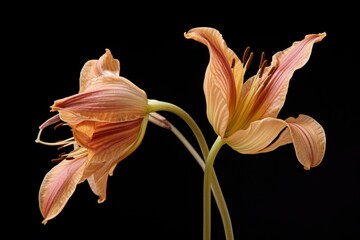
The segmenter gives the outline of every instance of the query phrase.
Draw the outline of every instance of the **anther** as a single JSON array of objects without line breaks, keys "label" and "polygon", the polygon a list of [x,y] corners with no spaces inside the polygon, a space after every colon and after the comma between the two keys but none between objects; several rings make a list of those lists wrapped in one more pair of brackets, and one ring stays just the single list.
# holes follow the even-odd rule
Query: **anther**
[{"label": "anther", "polygon": [[267,60],[263,60],[260,67],[259,78],[261,78],[265,69],[265,68],[267,64]]},{"label": "anther", "polygon": [[64,145],[60,146],[56,149],[59,150],[61,149],[64,148]]},{"label": "anther", "polygon": [[248,70],[252,61],[254,53],[253,55],[253,52],[251,52],[248,59],[247,58],[246,66],[245,64],[246,69],[244,70]]},{"label": "anther", "polygon": [[61,153],[57,156],[62,157],[66,157],[67,155],[67,153],[65,152]]},{"label": "anther", "polygon": [[243,54],[242,61],[244,64],[248,59],[249,55],[250,47],[247,47],[244,52]]},{"label": "anther", "polygon": [[67,157],[65,156],[61,156],[61,157],[54,159],[51,160],[51,162],[55,163],[59,163],[65,159]]},{"label": "anther", "polygon": [[64,123],[62,122],[54,126],[54,128],[55,130],[60,127],[64,125]]},{"label": "anther", "polygon": [[62,145],[57,148],[57,150],[60,150],[64,148],[70,146],[68,145],[72,145],[72,144],[70,141],[69,143]]},{"label": "anther", "polygon": [[261,68],[263,64],[263,61],[265,61],[265,54],[266,53],[262,52],[260,61],[259,66],[259,68]]},{"label": "anther", "polygon": [[276,71],[277,67],[278,66],[273,66],[270,70],[268,74],[270,76]]},{"label": "anther", "polygon": [[235,59],[234,58],[232,59],[231,68],[234,68],[235,64]]},{"label": "anther", "polygon": [[277,67],[275,66],[273,66],[269,71],[267,76],[263,83],[264,86],[266,86],[269,82],[272,77],[273,73],[276,71]]}]

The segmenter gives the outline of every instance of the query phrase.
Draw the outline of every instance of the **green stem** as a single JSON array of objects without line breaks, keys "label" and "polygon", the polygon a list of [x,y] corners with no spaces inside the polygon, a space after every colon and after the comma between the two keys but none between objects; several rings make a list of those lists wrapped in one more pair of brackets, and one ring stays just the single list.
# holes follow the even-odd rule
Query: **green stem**
[{"label": "green stem", "polygon": [[162,111],[167,111],[173,113],[177,115],[184,120],[191,129],[193,132],[198,142],[201,149],[202,154],[205,159],[209,152],[209,151],[206,140],[205,139],[200,129],[196,123],[189,114],[179,107],[173,104],[166,102],[155,100],[149,99],[148,102],[148,113]]},{"label": "green stem", "polygon": [[203,191],[203,212],[204,216],[203,223],[203,239],[206,240],[210,240],[211,238],[211,188],[212,174],[211,174],[214,170],[213,166],[217,155],[222,146],[225,144],[220,137],[218,137],[211,148],[207,159],[205,162],[205,167]]},{"label": "green stem", "polygon": [[[214,194],[214,197],[219,209],[221,217],[223,220],[223,224],[226,237],[227,240],[232,240],[234,239],[233,235],[233,231],[230,217],[225,200],[223,196],[222,191],[220,186],[214,169],[213,168],[211,172],[212,190]],[[205,170],[205,164],[204,160],[203,160],[192,146],[182,134],[171,124],[171,129],[170,129],[178,138],[184,145],[193,156],[199,164],[202,169]]]},{"label": "green stem", "polygon": [[[202,152],[203,158],[200,157],[189,142],[187,140],[171,123],[167,122],[167,124],[171,124],[169,129],[173,132],[189,151],[197,161],[203,170],[205,171],[205,164],[203,159],[208,159],[209,150],[208,146],[204,137],[200,129],[194,120],[182,109],[177,106],[170,103],[153,100],[149,100],[149,112],[164,111],[168,111],[173,113],[177,115],[185,121],[192,130],[200,146]],[[211,181],[211,185],[215,200],[217,204],[222,220],[226,237],[227,240],[234,240],[232,227],[231,220],[227,206],[219,183],[214,169],[212,167],[210,173]]]}]

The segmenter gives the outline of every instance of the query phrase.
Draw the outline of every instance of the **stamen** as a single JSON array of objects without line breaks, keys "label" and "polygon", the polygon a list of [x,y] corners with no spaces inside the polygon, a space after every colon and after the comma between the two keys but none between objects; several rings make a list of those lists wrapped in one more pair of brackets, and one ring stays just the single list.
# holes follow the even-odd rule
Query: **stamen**
[{"label": "stamen", "polygon": [[74,144],[75,142],[76,141],[72,141],[68,142],[68,143],[61,146],[56,149],[59,150],[63,148],[67,147]]},{"label": "stamen", "polygon": [[244,64],[246,62],[249,56],[250,47],[247,47],[244,52],[243,54],[242,61]]},{"label": "stamen", "polygon": [[261,78],[265,69],[265,68],[267,64],[267,60],[265,60],[267,59],[263,60],[263,54],[262,56],[262,62],[260,68],[259,74],[259,78]]},{"label": "stamen", "polygon": [[55,130],[64,125],[64,123],[62,122],[56,125],[55,126],[54,128]]},{"label": "stamen", "polygon": [[64,157],[65,156],[66,158],[67,154],[66,152],[63,152],[58,155],[60,157]]},{"label": "stamen", "polygon": [[264,62],[266,60],[265,55],[265,54],[266,53],[262,52],[260,61],[259,66],[259,70],[262,66],[263,64],[263,60]]},{"label": "stamen", "polygon": [[277,68],[278,67],[274,66],[269,70],[269,72],[266,78],[263,83],[264,88],[266,85],[267,85],[271,78],[274,72],[275,72]]},{"label": "stamen", "polygon": [[273,66],[270,70],[268,74],[270,76],[276,71],[277,67],[278,66]]},{"label": "stamen", "polygon": [[55,159],[52,159],[51,162],[55,163],[59,163],[65,159],[66,157],[67,156],[63,156]]},{"label": "stamen", "polygon": [[234,68],[235,64],[235,59],[234,58],[232,59],[231,68]]},{"label": "stamen", "polygon": [[70,159],[69,160],[76,158],[79,158],[88,154],[88,150],[86,148],[82,147],[77,147],[79,148],[74,149],[72,152],[68,153],[66,159]]},{"label": "stamen", "polygon": [[248,59],[247,60],[246,64],[245,65],[245,70],[247,71],[249,68],[253,58],[253,54],[254,56],[253,52],[251,52]]},{"label": "stamen", "polygon": [[73,137],[63,140],[51,143],[49,142],[45,142],[41,140],[40,139],[41,134],[43,130],[43,128],[41,128],[38,133],[38,135],[35,141],[36,143],[40,143],[46,145],[53,146],[66,145],[70,143],[73,143],[74,141],[74,137]]}]

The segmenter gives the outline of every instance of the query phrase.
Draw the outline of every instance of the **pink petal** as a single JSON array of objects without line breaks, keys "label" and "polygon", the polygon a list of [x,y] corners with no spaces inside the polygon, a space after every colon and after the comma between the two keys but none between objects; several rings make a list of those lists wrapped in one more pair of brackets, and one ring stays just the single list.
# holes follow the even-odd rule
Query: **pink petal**
[{"label": "pink petal", "polygon": [[87,158],[79,158],[81,159],[68,160],[64,160],[51,169],[45,176],[40,188],[39,195],[39,204],[40,210],[44,218],[43,223],[46,224],[48,220],[52,219],[60,213],[71,196],[75,190],[82,176]]},{"label": "pink petal", "polygon": [[[127,121],[143,117],[145,115],[147,108],[147,100],[146,93],[124,78],[111,76],[102,76],[102,82],[87,89],[87,91],[70,96],[56,101],[52,107],[52,111],[59,111],[61,117],[65,122],[76,121],[71,124],[77,123],[81,120],[87,120],[113,122]],[[65,114],[62,112],[70,112],[70,114]]]},{"label": "pink petal", "polygon": [[262,82],[268,77],[269,71],[273,67],[276,69],[268,81],[266,86],[258,97],[256,103],[254,104],[254,108],[263,108],[263,117],[277,117],[277,116],[284,104],[289,85],[290,80],[296,70],[304,66],[309,60],[312,50],[313,44],[322,40],[326,35],[326,33],[321,33],[319,34],[312,34],[306,35],[304,39],[301,41],[294,42],[292,46],[282,51],[275,54],[272,58],[271,66],[268,67],[262,78]]},{"label": "pink petal", "polygon": [[39,129],[43,129],[51,125],[61,121],[60,116],[59,118],[59,114],[57,114],[53,116],[47,120],[42,124],[39,127]]}]

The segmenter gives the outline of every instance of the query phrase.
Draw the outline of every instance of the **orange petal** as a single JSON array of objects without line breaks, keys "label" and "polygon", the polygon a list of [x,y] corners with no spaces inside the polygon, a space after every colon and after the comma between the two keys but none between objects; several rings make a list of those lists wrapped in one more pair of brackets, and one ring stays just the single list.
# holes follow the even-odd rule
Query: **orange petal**
[{"label": "orange petal", "polygon": [[76,141],[79,145],[87,147],[93,136],[96,129],[95,128],[96,123],[93,121],[84,121],[80,123],[73,126],[72,127],[73,134]]},{"label": "orange petal", "polygon": [[290,132],[295,149],[297,157],[299,161],[304,167],[307,170],[320,164],[323,158],[325,153],[326,143],[326,139],[325,132],[322,126],[316,121],[312,118],[306,115],[299,115],[298,118],[291,117],[285,120],[288,124]]},{"label": "orange petal", "polygon": [[82,176],[87,158],[79,158],[81,159],[68,160],[64,160],[51,169],[45,176],[40,188],[39,195],[39,204],[40,210],[44,218],[43,224],[46,224],[48,220],[52,219],[60,213],[71,196],[75,190],[78,183],[79,183]]},{"label": "orange petal", "polygon": [[100,168],[104,168],[106,170],[101,170],[101,175],[109,172],[110,168],[121,160],[128,156],[128,149],[135,143],[140,140],[141,141],[143,136],[139,136],[141,132],[142,122],[147,122],[147,118],[145,119],[138,119],[133,121],[109,124],[107,123],[97,123],[96,131],[91,140],[86,147],[88,148],[91,159],[86,171],[90,171],[90,175],[94,174],[95,171],[99,171]]},{"label": "orange petal", "polygon": [[146,118],[141,121],[137,120],[132,122],[128,122],[112,124],[105,124],[98,127],[91,143],[89,143],[90,153],[91,159],[84,175],[89,177],[88,181],[94,193],[100,196],[98,202],[103,202],[106,198],[106,187],[107,177],[112,175],[114,169],[117,164],[128,156],[138,148],[144,136],[148,119]]},{"label": "orange petal", "polygon": [[106,193],[108,176],[109,175],[105,174],[99,179],[95,179],[95,177],[93,174],[91,177],[87,178],[89,185],[93,192],[94,193],[98,196],[99,196],[98,203],[101,203],[105,201],[106,199]]},{"label": "orange petal", "polygon": [[140,132],[141,124],[145,119],[136,119],[136,120],[124,122],[114,123],[107,123],[97,122],[95,128],[96,126],[96,131],[93,136],[87,147],[91,150],[104,149],[108,149],[114,146],[122,145],[122,143],[134,142],[138,136],[139,132]]},{"label": "orange petal", "polygon": [[275,141],[265,148],[259,151],[259,153],[271,152],[272,151],[276,149],[281,146],[292,143],[292,141],[291,137],[289,133],[289,129],[287,128],[285,128],[280,134],[278,138]]},{"label": "orange petal", "polygon": [[252,122],[248,128],[244,130],[239,130],[224,140],[229,146],[240,153],[247,154],[255,154],[259,153],[263,149],[267,147],[279,134],[286,126],[286,124],[283,120],[274,118],[266,118],[258,121]]},{"label": "orange petal", "polygon": [[204,90],[207,106],[207,116],[215,131],[219,136],[224,136],[227,126],[233,115],[237,97],[236,92],[240,92],[242,87],[244,70],[242,63],[234,52],[229,48],[228,48],[219,31],[213,28],[202,27],[198,28],[193,28],[183,35],[189,39],[193,39],[206,45],[209,49],[210,59],[205,75],[204,84]]},{"label": "orange petal", "polygon": [[85,63],[80,73],[80,92],[82,92],[95,83],[97,79],[97,77],[104,75],[110,75],[119,76],[120,72],[120,64],[119,60],[113,58],[113,57],[109,49],[105,49],[106,52],[98,59],[100,60],[90,60]]}]

